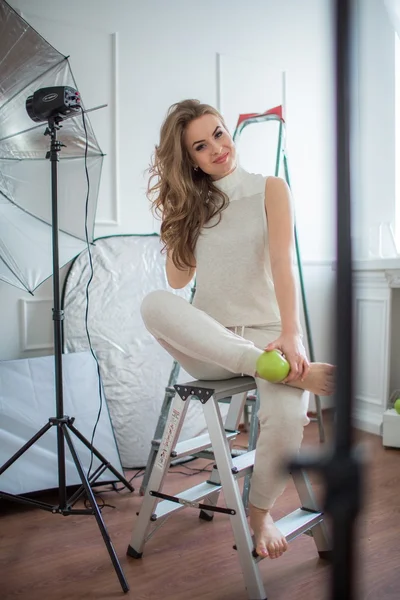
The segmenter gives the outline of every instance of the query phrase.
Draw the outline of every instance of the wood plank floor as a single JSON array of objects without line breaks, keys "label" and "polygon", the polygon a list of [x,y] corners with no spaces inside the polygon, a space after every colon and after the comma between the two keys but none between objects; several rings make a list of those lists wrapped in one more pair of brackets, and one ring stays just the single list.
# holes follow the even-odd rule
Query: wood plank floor
[{"label": "wood plank floor", "polygon": [[[53,600],[87,599],[110,600],[121,598],[144,600],[159,598],[166,600],[248,600],[233,543],[229,517],[218,513],[211,523],[198,520],[196,510],[186,509],[171,517],[146,545],[144,557],[140,561],[125,556],[137,510],[141,503],[137,484],[134,494],[110,492],[102,495],[104,500],[116,508],[103,508],[103,516],[130,586],[130,593],[123,594],[94,518],[90,516],[60,516],[6,502],[0,502],[0,599]],[[400,450],[384,449],[379,437],[361,433],[359,438],[367,443],[370,457],[367,472],[363,511],[357,524],[357,600],[398,600],[400,596]],[[330,566],[318,559],[312,537],[302,536],[290,544],[288,552],[279,560],[265,560],[259,565],[269,600],[323,600],[329,598]],[[180,465],[169,475],[167,488],[172,494],[204,480],[205,474],[186,476],[175,471],[192,472]],[[277,504],[274,516],[278,518],[298,506],[296,491],[291,483]],[[312,423],[306,429],[304,445],[319,447],[316,424]],[[207,462],[200,459],[186,466],[205,466]],[[322,489],[313,477],[317,489]]]}]

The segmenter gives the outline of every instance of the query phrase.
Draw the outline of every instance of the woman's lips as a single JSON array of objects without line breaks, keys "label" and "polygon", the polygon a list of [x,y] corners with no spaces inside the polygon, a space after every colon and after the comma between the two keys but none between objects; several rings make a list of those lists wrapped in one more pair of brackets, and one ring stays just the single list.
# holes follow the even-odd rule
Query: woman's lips
[{"label": "woman's lips", "polygon": [[227,152],[219,158],[214,161],[215,163],[220,164],[226,161],[227,158],[229,154],[229,152]]}]

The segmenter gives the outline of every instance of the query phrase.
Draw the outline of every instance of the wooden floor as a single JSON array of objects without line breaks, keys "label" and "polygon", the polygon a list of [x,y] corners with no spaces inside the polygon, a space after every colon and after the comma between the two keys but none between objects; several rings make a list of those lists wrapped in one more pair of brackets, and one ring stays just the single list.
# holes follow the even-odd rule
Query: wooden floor
[{"label": "wooden floor", "polygon": [[[116,508],[103,508],[103,516],[130,586],[128,594],[123,594],[94,517],[90,516],[64,517],[6,502],[0,503],[0,600],[22,599],[31,600],[71,600],[83,599],[112,600],[120,598],[147,600],[159,598],[163,600],[248,600],[239,566],[228,516],[218,513],[210,523],[198,519],[196,510],[186,509],[173,516],[147,543],[142,560],[127,558],[126,552],[137,511],[141,503],[137,485],[134,494],[113,492],[101,494],[104,500]],[[399,600],[400,593],[400,450],[383,449],[380,438],[367,434],[359,434],[369,449],[370,461],[368,466],[364,509],[358,521],[357,573],[358,591],[357,600]],[[302,536],[291,543],[289,551],[279,560],[265,560],[259,565],[269,600],[323,600],[329,598],[330,566],[318,559],[312,537]],[[203,480],[206,474],[188,476],[175,472],[169,476],[168,491],[177,492]],[[278,518],[299,505],[294,487],[291,482],[277,505],[274,516]],[[306,427],[305,445],[319,446],[316,423]],[[192,467],[207,464],[203,459],[186,465]],[[190,473],[189,469],[181,465],[172,470]]]}]

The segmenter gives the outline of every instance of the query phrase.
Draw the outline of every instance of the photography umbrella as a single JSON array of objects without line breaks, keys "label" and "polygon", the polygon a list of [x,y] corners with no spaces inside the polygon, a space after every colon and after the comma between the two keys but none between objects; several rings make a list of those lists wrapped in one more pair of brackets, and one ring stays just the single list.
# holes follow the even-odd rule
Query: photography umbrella
[{"label": "photography umbrella", "polygon": [[[0,468],[0,476],[54,426],[57,434],[58,505],[0,491],[0,499],[7,499],[66,516],[90,514],[95,517],[123,591],[127,592],[129,588],[91,487],[107,469],[132,492],[134,488],[81,433],[74,425],[75,418],[64,414],[63,389],[62,324],[64,316],[60,301],[59,268],[78,254],[93,241],[93,229],[103,156],[84,108],[67,58],[55,50],[4,1],[0,0],[0,279],[31,293],[48,277],[53,277],[53,303],[55,387],[55,415]],[[66,445],[83,484],[71,497],[67,497],[66,472]],[[85,473],[74,444],[75,437],[101,462],[93,473]],[[91,507],[75,508],[76,503],[86,493]],[[99,398],[102,392],[99,378]]]},{"label": "photography umbrella", "polygon": [[[33,293],[38,286],[52,274],[51,243],[51,189],[49,183],[49,161],[45,159],[48,148],[48,138],[44,136],[45,124],[34,124],[26,111],[26,101],[36,90],[53,86],[68,86],[77,88],[68,59],[54,48],[11,8],[4,0],[0,0],[0,280]],[[87,184],[85,168],[86,137],[81,113],[63,121],[59,136],[60,143],[66,144],[59,156],[59,246],[60,266],[66,264],[86,247],[85,223]],[[87,225],[89,242],[93,241],[94,222],[103,158],[103,154],[96,139],[88,115],[85,119],[87,132],[87,168],[89,173],[90,187],[87,208]]]}]

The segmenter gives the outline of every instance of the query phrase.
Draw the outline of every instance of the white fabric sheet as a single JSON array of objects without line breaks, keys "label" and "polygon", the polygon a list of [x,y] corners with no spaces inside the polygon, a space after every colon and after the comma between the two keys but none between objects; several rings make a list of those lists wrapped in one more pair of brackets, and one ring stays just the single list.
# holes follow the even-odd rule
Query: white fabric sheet
[{"label": "white fabric sheet", "polygon": [[[43,357],[0,362],[0,465],[2,465],[56,414],[54,374],[54,356]],[[75,418],[74,425],[90,442],[100,403],[96,363],[89,352],[63,355],[64,414]],[[49,489],[58,488],[58,478],[56,440],[56,427],[52,427],[34,445],[0,476],[0,489],[5,492],[17,494]],[[122,475],[122,469],[106,403],[103,395],[103,407],[94,440],[94,446]],[[74,464],[68,448],[66,447],[66,463],[67,485],[80,484],[81,480]],[[90,451],[71,433],[72,439],[86,473],[90,463]],[[98,481],[116,481],[115,476],[106,470]],[[92,472],[99,464],[98,460],[94,459]]]},{"label": "white fabric sheet", "polygon": [[[161,246],[157,235],[134,236],[116,236],[97,240],[92,251],[94,277],[90,287],[89,326],[93,346],[100,362],[105,394],[108,404],[123,467],[140,467],[146,464],[173,363],[173,359],[158,343],[145,328],[140,315],[140,306],[144,296],[154,289],[167,289],[189,299],[191,285],[182,290],[170,290],[165,273],[165,257],[160,254]],[[66,350],[75,352],[86,349],[88,345],[84,324],[86,283],[90,277],[87,250],[76,259],[66,280],[64,298],[65,319],[64,326]],[[205,431],[206,427],[201,404],[194,401],[190,405],[180,439],[188,439]],[[178,382],[190,381],[194,379],[181,369]],[[226,414],[227,407],[222,406],[222,415]]]}]

